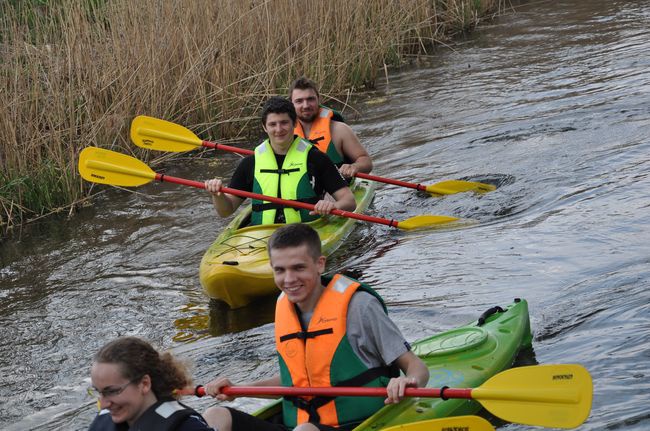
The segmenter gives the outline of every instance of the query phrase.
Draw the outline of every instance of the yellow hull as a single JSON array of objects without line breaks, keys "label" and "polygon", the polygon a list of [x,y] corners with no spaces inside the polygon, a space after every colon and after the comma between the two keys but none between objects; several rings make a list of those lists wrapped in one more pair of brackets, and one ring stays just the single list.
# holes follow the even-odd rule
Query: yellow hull
[{"label": "yellow hull", "polygon": [[[204,290],[209,297],[226,302],[232,308],[243,307],[258,298],[275,294],[278,290],[275,286],[266,248],[268,239],[275,229],[282,225],[276,224],[238,228],[250,215],[251,210],[249,206],[238,213],[205,253],[200,264],[199,277]],[[331,216],[308,223],[320,234],[324,256],[328,256],[336,250],[355,226],[356,220],[344,217]],[[364,213],[374,197],[375,182],[356,179],[353,190],[357,204],[356,213]]]}]

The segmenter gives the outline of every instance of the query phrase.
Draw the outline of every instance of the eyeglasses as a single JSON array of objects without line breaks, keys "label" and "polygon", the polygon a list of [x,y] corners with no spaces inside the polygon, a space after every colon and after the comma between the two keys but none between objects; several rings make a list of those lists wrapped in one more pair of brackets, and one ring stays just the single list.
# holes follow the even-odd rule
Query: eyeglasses
[{"label": "eyeglasses", "polygon": [[100,396],[104,398],[108,398],[116,396],[122,393],[130,384],[135,383],[137,379],[128,382],[120,387],[110,387],[100,390],[92,386],[87,389],[87,392],[89,395],[98,399],[100,398]]}]

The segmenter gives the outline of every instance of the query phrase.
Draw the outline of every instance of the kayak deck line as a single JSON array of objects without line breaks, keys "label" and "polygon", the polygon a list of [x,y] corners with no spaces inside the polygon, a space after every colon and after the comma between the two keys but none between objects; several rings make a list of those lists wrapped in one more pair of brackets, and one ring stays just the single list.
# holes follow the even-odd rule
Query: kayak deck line
[{"label": "kayak deck line", "polygon": [[[221,254],[214,256],[218,257],[224,254],[233,253],[238,253],[243,255],[262,252],[266,250],[266,246],[270,235],[266,237],[262,238],[258,238],[251,236],[243,235],[240,233],[224,240],[224,241],[219,244],[222,245],[224,249]],[[233,241],[234,236],[239,236],[250,239],[250,242],[247,243],[243,242],[240,244],[235,243],[235,245],[228,244],[228,241]],[[257,245],[252,245],[257,242],[262,243]]]}]

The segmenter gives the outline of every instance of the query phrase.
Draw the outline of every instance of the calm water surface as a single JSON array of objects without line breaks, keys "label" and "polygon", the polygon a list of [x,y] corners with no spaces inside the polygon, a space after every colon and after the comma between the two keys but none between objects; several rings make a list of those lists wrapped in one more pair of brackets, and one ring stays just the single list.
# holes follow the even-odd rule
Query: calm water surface
[{"label": "calm water surface", "polygon": [[[354,102],[361,115],[350,120],[375,159],[375,174],[428,184],[446,178],[466,178],[490,181],[501,187],[483,197],[466,194],[437,199],[385,184],[379,188],[372,210],[375,215],[401,219],[420,214],[448,214],[475,221],[459,228],[408,233],[373,225],[359,225],[348,243],[331,259],[330,270],[349,270],[378,289],[391,306],[391,314],[411,340],[473,320],[486,308],[524,296],[530,303],[535,355],[538,363],[582,363],[593,374],[595,395],[592,414],[580,430],[650,430],[650,180],[650,7],[646,1],[568,1],[530,3],[486,26],[470,39],[438,52],[420,66],[391,74],[378,90]],[[210,201],[202,191],[158,183],[133,191],[109,190],[71,220],[52,220],[27,228],[20,237],[5,241],[0,248],[0,325],[4,328],[0,344],[0,429],[84,430],[94,415],[93,402],[85,395],[91,354],[108,340],[126,334],[143,336],[193,362],[196,382],[204,382],[220,372],[241,381],[269,375],[275,370],[272,328],[273,299],[236,312],[210,305],[196,278],[201,255],[227,222],[214,216]],[[191,179],[230,175],[238,157],[221,153],[215,158],[181,160],[166,172]],[[262,403],[241,398],[235,404],[251,411]],[[187,399],[191,405],[203,410],[212,401]],[[503,423],[499,429],[524,430],[530,427]]]}]

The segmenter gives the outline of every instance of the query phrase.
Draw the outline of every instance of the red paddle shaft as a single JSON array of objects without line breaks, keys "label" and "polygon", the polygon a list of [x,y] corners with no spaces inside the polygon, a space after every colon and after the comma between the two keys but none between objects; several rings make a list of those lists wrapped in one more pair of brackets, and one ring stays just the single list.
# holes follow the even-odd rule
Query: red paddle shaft
[{"label": "red paddle shaft", "polygon": [[[289,396],[354,396],[383,397],[387,396],[386,388],[348,387],[304,387],[258,386],[226,386],[221,389],[221,393],[230,396],[247,396],[266,395]],[[445,398],[455,398],[472,399],[471,393],[472,389],[456,388],[405,388],[405,396],[412,397]],[[194,395],[198,397],[202,397],[206,395],[204,386],[198,386],[194,389],[188,388],[178,392],[183,395]]]},{"label": "red paddle shaft", "polygon": [[[312,211],[314,210],[314,205],[303,202],[288,200],[254,193],[225,187],[221,187],[221,192],[241,197],[261,200],[275,203],[291,207],[300,208]],[[329,212],[335,215],[386,225],[393,227],[398,227],[398,221],[392,220],[345,211],[338,209],[334,209]],[[202,182],[175,177],[157,173],[155,179],[162,182],[169,182],[204,189],[206,185]]]},{"label": "red paddle shaft", "polygon": [[[422,191],[426,191],[426,186],[419,184],[412,183],[376,176],[364,173],[356,173],[356,177],[370,180],[380,182],[411,188]],[[202,146],[209,148],[217,149],[237,153],[244,155],[253,155],[255,151],[235,147],[216,143],[208,141],[202,141]]]}]

